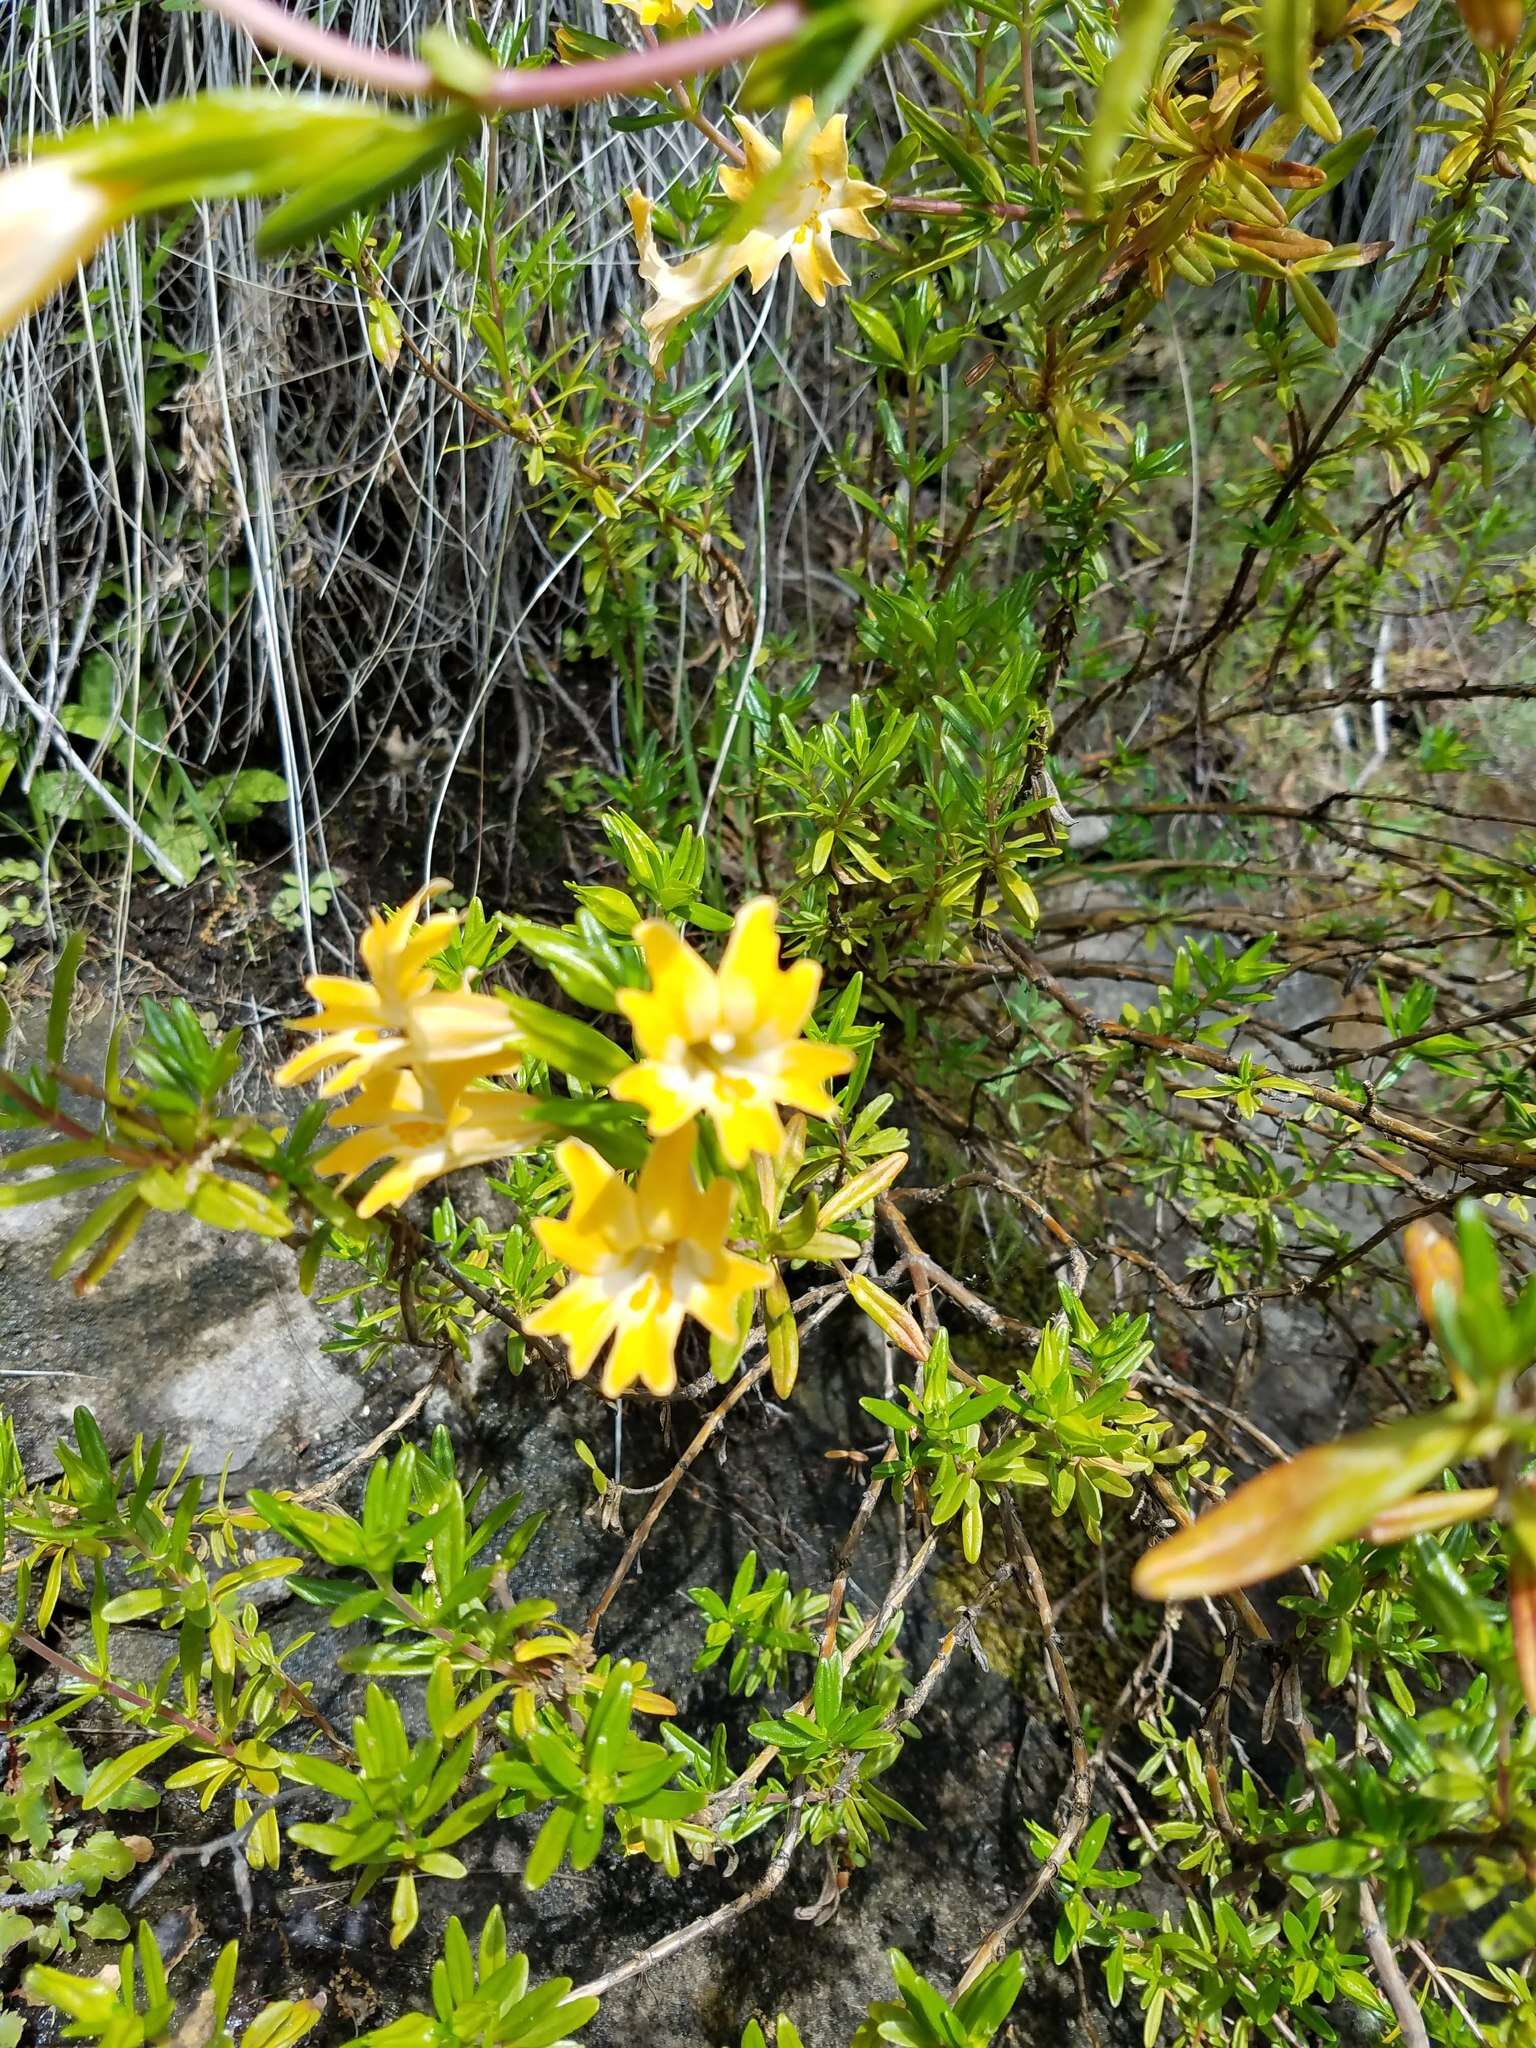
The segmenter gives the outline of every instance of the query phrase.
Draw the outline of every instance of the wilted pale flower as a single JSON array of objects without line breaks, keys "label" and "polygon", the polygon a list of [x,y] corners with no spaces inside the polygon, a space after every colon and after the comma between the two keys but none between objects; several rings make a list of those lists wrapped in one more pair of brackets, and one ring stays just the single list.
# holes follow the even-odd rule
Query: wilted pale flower
[{"label": "wilted pale flower", "polygon": [[558,1295],[526,1320],[530,1333],[564,1340],[573,1377],[585,1376],[604,1344],[613,1339],[601,1380],[603,1394],[615,1398],[637,1381],[662,1397],[676,1388],[675,1346],[685,1317],[692,1316],[723,1341],[736,1336],[739,1297],[766,1284],[771,1269],[726,1248],[734,1190],[723,1178],[700,1190],[692,1172],[694,1131],[691,1125],[656,1143],[632,1188],[588,1145],[572,1138],[558,1146],[556,1157],[573,1190],[565,1218],[538,1218],[533,1226],[545,1250],[569,1269],[571,1277]]},{"label": "wilted pale flower", "polygon": [[552,1133],[538,1118],[539,1101],[529,1094],[492,1085],[472,1085],[475,1071],[443,1067],[427,1070],[426,1083],[410,1070],[374,1073],[354,1099],[332,1111],[330,1122],[353,1133],[325,1152],[318,1171],[346,1185],[386,1159],[394,1163],[370,1188],[358,1204],[358,1214],[369,1217],[385,1206],[400,1204],[423,1185],[459,1168],[505,1158],[545,1141]]},{"label": "wilted pale flower", "polygon": [[708,10],[712,5],[712,0],[613,0],[613,4],[621,6],[633,13],[643,26],[674,28],[681,26],[691,14],[698,10]]},{"label": "wilted pale flower", "polygon": [[508,1072],[517,1064],[516,1033],[506,1008],[495,998],[464,988],[438,989],[429,964],[443,948],[459,922],[455,914],[438,914],[417,925],[417,916],[426,898],[447,885],[438,881],[422,888],[388,919],[374,915],[359,948],[370,981],[327,975],[310,976],[305,985],[320,1007],[312,1017],[293,1020],[291,1028],[317,1034],[316,1041],[289,1058],[276,1077],[281,1085],[294,1085],[327,1068],[336,1068],[321,1085],[321,1095],[336,1095],[378,1074],[406,1067],[451,1066],[462,1070],[461,1087],[474,1077]]},{"label": "wilted pale flower", "polygon": [[0,173],[0,335],[4,334],[76,272],[77,265],[88,259],[121,217],[118,194],[109,186],[92,182],[67,155],[24,162]]},{"label": "wilted pale flower", "polygon": [[632,1029],[640,1060],[611,1083],[611,1095],[643,1106],[653,1136],[666,1136],[702,1112],[712,1118],[728,1163],[743,1166],[754,1152],[777,1155],[784,1134],[775,1105],[782,1104],[825,1118],[836,1113],[824,1084],[853,1065],[847,1050],[802,1039],[820,985],[820,968],[807,959],[780,968],[775,903],[764,896],[740,909],[717,973],[680,935],[661,922],[645,922],[636,931],[649,971],[650,990],[620,990],[617,1000]]},{"label": "wilted pale flower", "polygon": [[629,194],[628,203],[637,243],[640,275],[657,295],[641,315],[651,366],[658,371],[665,346],[674,328],[687,316],[705,303],[744,267],[735,245],[713,243],[677,263],[668,263],[659,255],[652,225],[654,209],[651,200],[637,192]]},{"label": "wilted pale flower", "polygon": [[850,175],[844,114],[836,114],[807,139],[815,114],[811,97],[799,96],[786,113],[783,152],[746,118],[735,116],[745,155],[744,166],[721,168],[718,179],[725,197],[739,205],[751,200],[763,180],[778,169],[785,151],[792,154],[794,167],[784,186],[775,189],[756,225],[734,241],[713,244],[672,265],[660,258],[653,238],[651,201],[632,193],[629,203],[639,249],[641,274],[657,295],[642,317],[653,368],[659,368],[666,341],[677,324],[739,273],[746,270],[754,291],[762,289],[788,255],[801,282],[817,305],[824,304],[828,287],[850,282],[831,248],[834,232],[866,240],[876,238],[867,214],[885,201],[885,192]]}]

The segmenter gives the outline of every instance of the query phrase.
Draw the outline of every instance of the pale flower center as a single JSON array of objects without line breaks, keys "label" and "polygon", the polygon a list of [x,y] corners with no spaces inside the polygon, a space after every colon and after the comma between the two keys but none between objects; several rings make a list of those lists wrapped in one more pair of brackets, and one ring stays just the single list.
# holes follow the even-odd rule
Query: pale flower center
[{"label": "pale flower center", "polygon": [[615,1260],[601,1276],[601,1283],[610,1300],[619,1302],[629,1317],[638,1320],[658,1313],[668,1302],[686,1297],[695,1285],[707,1283],[715,1267],[715,1258],[707,1249],[683,1240],[661,1245],[649,1246]]}]

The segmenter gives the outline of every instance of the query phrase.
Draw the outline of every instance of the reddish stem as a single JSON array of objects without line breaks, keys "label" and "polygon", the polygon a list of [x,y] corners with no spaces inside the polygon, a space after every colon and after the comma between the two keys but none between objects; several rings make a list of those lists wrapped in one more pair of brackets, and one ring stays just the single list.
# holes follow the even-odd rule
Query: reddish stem
[{"label": "reddish stem", "polygon": [[[800,0],[773,0],[771,4],[735,22],[650,49],[633,50],[617,57],[542,68],[497,71],[476,103],[489,111],[579,104],[619,95],[630,95],[717,70],[787,41],[806,19]],[[329,77],[398,97],[453,97],[424,60],[356,43],[343,34],[295,17],[277,0],[204,0],[204,5],[260,43]]]}]

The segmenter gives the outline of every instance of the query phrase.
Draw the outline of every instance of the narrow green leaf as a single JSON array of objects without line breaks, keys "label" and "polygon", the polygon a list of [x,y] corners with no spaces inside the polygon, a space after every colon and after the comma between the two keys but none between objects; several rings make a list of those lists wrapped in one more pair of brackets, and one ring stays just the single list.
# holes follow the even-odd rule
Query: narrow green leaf
[{"label": "narrow green leaf", "polygon": [[1117,42],[1100,86],[1094,117],[1084,152],[1083,175],[1086,198],[1096,208],[1110,178],[1138,106],[1151,82],[1163,37],[1171,17],[1173,0],[1124,0],[1119,13]]},{"label": "narrow green leaf", "polygon": [[1294,268],[1288,268],[1285,273],[1285,280],[1299,312],[1318,339],[1331,349],[1338,344],[1337,320],[1319,288],[1307,274]]},{"label": "narrow green leaf", "polygon": [[46,1036],[46,1058],[51,1067],[61,1064],[67,1049],[70,1007],[85,946],[85,935],[82,930],[70,934],[64,944],[54,976],[49,1006]]},{"label": "narrow green leaf", "polygon": [[86,1811],[96,1810],[143,1769],[173,1748],[183,1739],[180,1733],[172,1733],[135,1745],[126,1751],[105,1761],[92,1772],[82,1796],[82,1805]]},{"label": "narrow green leaf", "polygon": [[1313,33],[1313,0],[1262,0],[1261,36],[1266,84],[1275,106],[1284,114],[1300,114],[1303,89],[1310,71]]},{"label": "narrow green leaf", "polygon": [[460,111],[406,124],[391,122],[347,156],[326,165],[321,174],[302,183],[296,193],[267,213],[257,232],[256,247],[262,255],[280,254],[313,239],[349,214],[369,208],[399,188],[423,176],[468,140],[479,125],[479,115]]}]

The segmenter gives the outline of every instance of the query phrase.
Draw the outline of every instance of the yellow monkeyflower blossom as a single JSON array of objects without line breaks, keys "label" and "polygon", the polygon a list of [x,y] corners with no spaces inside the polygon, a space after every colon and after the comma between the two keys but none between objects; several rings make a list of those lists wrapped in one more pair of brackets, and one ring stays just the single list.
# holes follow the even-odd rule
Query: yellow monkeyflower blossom
[{"label": "yellow monkeyflower blossom", "polygon": [[754,291],[762,290],[788,255],[802,285],[817,305],[824,305],[828,288],[850,282],[831,247],[834,232],[869,241],[877,235],[866,215],[885,202],[885,191],[850,175],[845,116],[838,112],[810,136],[816,113],[810,96],[793,99],[786,113],[782,151],[745,117],[734,116],[746,159],[741,167],[723,167],[718,174],[723,195],[737,205],[747,203],[789,152],[794,166],[784,185],[775,188],[759,221],[738,240],[710,245],[674,265],[661,259],[653,239],[651,202],[638,192],[628,199],[639,251],[641,275],[657,295],[642,317],[653,368],[658,368],[668,338],[678,323],[744,270]]},{"label": "yellow monkeyflower blossom", "polygon": [[613,4],[618,5],[633,13],[642,26],[653,27],[677,28],[683,25],[691,14],[698,10],[709,10],[713,0],[613,0]]},{"label": "yellow monkeyflower blossom", "polygon": [[820,967],[805,959],[780,968],[775,903],[765,896],[747,903],[738,913],[717,972],[671,927],[652,920],[635,930],[649,971],[650,989],[618,991],[618,1004],[631,1025],[640,1060],[612,1081],[610,1094],[644,1107],[652,1136],[666,1137],[702,1112],[714,1122],[726,1160],[733,1166],[744,1166],[755,1151],[776,1156],[784,1136],[776,1105],[783,1104],[822,1118],[836,1115],[825,1083],[850,1069],[853,1056],[841,1048],[807,1042],[801,1035],[820,989]]},{"label": "yellow monkeyflower blossom", "polygon": [[388,919],[374,915],[359,947],[368,981],[322,974],[308,978],[305,985],[320,1007],[312,1017],[292,1021],[291,1028],[316,1034],[316,1040],[292,1056],[277,1073],[279,1085],[290,1086],[332,1067],[319,1092],[336,1096],[376,1075],[405,1067],[452,1066],[462,1071],[461,1087],[473,1078],[508,1072],[517,1064],[516,1031],[504,1006],[495,998],[468,989],[437,989],[429,964],[459,924],[457,914],[441,913],[416,924],[424,900],[448,885],[438,881],[424,886]]},{"label": "yellow monkeyflower blossom", "polygon": [[815,118],[813,100],[802,94],[790,103],[785,120],[782,152],[750,120],[734,116],[747,161],[742,168],[722,167],[718,177],[724,196],[741,205],[751,198],[760,182],[779,167],[784,151],[797,156],[798,168],[785,188],[775,194],[762,220],[741,241],[753,289],[760,289],[788,254],[801,283],[817,305],[824,305],[827,287],[851,282],[831,250],[833,232],[864,240],[876,239],[876,230],[865,216],[885,202],[885,191],[850,175],[845,114],[836,113],[800,148]]},{"label": "yellow monkeyflower blossom", "polygon": [[545,1250],[569,1269],[570,1278],[558,1294],[526,1320],[530,1333],[564,1340],[573,1377],[584,1377],[604,1345],[613,1339],[600,1382],[604,1395],[615,1398],[637,1382],[663,1397],[676,1388],[675,1346],[685,1317],[691,1316],[724,1341],[737,1335],[737,1301],[769,1280],[771,1269],[726,1247],[734,1190],[724,1178],[700,1190],[693,1175],[694,1129],[689,1125],[656,1143],[631,1188],[591,1147],[574,1138],[559,1145],[555,1155],[573,1190],[565,1217],[535,1219],[534,1228]]},{"label": "yellow monkeyflower blossom", "polygon": [[110,187],[85,178],[67,156],[45,157],[0,172],[0,336],[73,275],[78,264],[88,259],[123,215],[119,199]]},{"label": "yellow monkeyflower blossom", "polygon": [[366,1218],[386,1206],[398,1205],[425,1184],[459,1168],[505,1158],[547,1141],[552,1129],[538,1118],[538,1098],[515,1090],[474,1083],[480,1070],[473,1065],[427,1068],[425,1081],[410,1070],[374,1072],[355,1097],[331,1112],[330,1123],[353,1132],[328,1150],[319,1163],[320,1172],[345,1186],[388,1158],[393,1163],[357,1204],[358,1213]]}]

